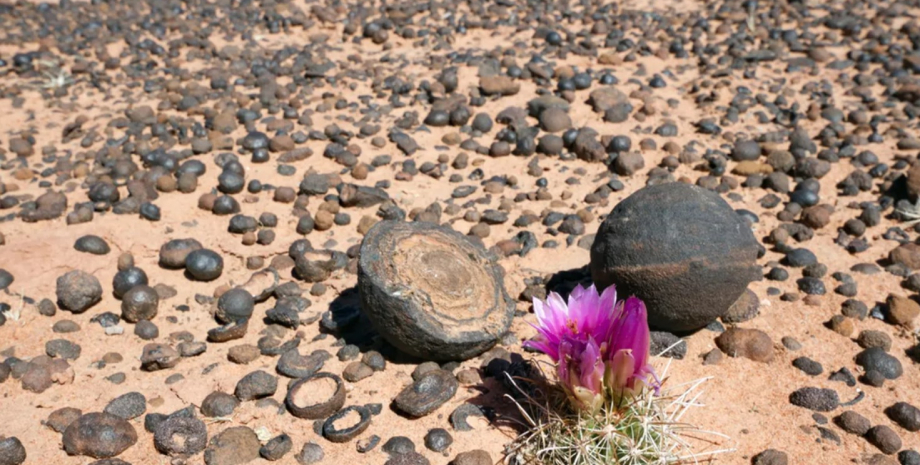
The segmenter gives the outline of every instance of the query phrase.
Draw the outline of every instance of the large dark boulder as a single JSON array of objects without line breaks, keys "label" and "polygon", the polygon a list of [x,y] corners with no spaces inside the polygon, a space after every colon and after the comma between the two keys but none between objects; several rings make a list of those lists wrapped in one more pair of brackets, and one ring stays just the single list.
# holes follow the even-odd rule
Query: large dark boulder
[{"label": "large dark boulder", "polygon": [[425,222],[381,221],[371,228],[362,242],[358,267],[358,283],[363,311],[381,334],[392,344],[406,353],[430,360],[464,360],[477,355],[492,347],[510,325],[516,306],[503,287],[503,270],[486,250],[452,229]]},{"label": "large dark boulder", "polygon": [[591,275],[598,288],[605,288],[615,283],[619,296],[637,295],[647,304],[650,327],[674,332],[689,332],[703,327],[724,314],[742,294],[750,282],[761,278],[761,272],[756,263],[758,245],[750,228],[736,212],[716,193],[685,183],[668,183],[644,187],[619,203],[600,227],[591,250]]}]

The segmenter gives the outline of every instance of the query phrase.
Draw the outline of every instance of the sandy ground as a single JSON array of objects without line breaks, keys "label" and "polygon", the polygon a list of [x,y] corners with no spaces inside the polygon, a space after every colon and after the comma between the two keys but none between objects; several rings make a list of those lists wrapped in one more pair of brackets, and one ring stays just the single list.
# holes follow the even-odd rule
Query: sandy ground
[{"label": "sandy ground", "polygon": [[[15,380],[0,384],[0,434],[19,437],[29,452],[27,464],[86,464],[93,460],[65,455],[58,434],[41,424],[49,413],[64,406],[99,412],[115,396],[138,390],[147,396],[149,412],[167,413],[200,401],[214,389],[230,393],[241,376],[261,368],[272,373],[277,359],[264,356],[244,367],[227,362],[227,350],[242,343],[255,344],[265,324],[253,320],[246,338],[226,344],[209,344],[206,354],[182,361],[175,369],[150,373],[138,369],[142,342],[127,324],[125,335],[107,336],[90,318],[105,311],[119,312],[119,302],[110,294],[118,253],[129,251],[154,284],[170,285],[179,295],[161,303],[157,322],[163,342],[174,332],[189,331],[202,341],[214,325],[209,306],[196,303],[195,294],[213,295],[218,286],[244,283],[252,272],[245,269],[245,257],[284,255],[297,236],[289,205],[272,202],[270,193],[236,195],[245,214],[276,213],[280,219],[274,244],[247,246],[226,231],[227,219],[196,208],[199,195],[215,184],[219,170],[208,155],[198,157],[209,166],[195,194],[164,193],[156,202],[164,216],[154,224],[132,215],[98,214],[91,223],[67,226],[63,218],[31,225],[18,220],[0,223],[7,244],[0,248],[0,264],[17,278],[0,300],[22,310],[22,318],[0,327],[0,352],[25,359],[42,354],[47,340],[61,337],[81,344],[82,356],[72,364],[77,377],[71,385],[56,385],[41,395],[23,391]],[[809,376],[791,367],[791,359],[804,355],[823,363],[827,374],[845,366],[858,375],[855,342],[823,327],[846,298],[829,292],[815,307],[766,295],[769,285],[794,292],[799,270],[790,269],[791,279],[782,283],[762,281],[750,285],[761,300],[761,316],[740,326],[765,330],[776,343],[777,358],[767,365],[729,357],[717,366],[703,366],[700,356],[714,348],[714,333],[704,330],[687,338],[689,350],[685,360],[654,359],[655,366],[667,369],[669,387],[706,377],[699,406],[684,418],[688,424],[725,435],[725,439],[697,450],[724,450],[712,462],[738,465],[768,447],[787,451],[793,463],[845,464],[878,452],[870,443],[831,427],[841,435],[841,445],[821,441],[810,411],[790,405],[788,395],[801,386],[833,387],[847,401],[864,389],[866,398],[853,408],[876,424],[891,424],[881,411],[898,400],[920,400],[919,369],[903,353],[915,343],[911,335],[872,318],[857,323],[857,330],[878,329],[893,335],[892,353],[905,365],[904,377],[881,388],[853,387]],[[471,432],[456,432],[447,457],[425,450],[422,439],[429,428],[446,427],[448,413],[467,400],[508,410],[509,404],[493,381],[462,387],[457,396],[433,414],[415,421],[402,418],[386,405],[409,381],[414,365],[391,363],[385,371],[350,386],[347,405],[383,402],[385,408],[362,437],[404,435],[414,440],[418,450],[436,464],[446,463],[459,452],[482,448],[498,460],[514,431],[481,423]],[[698,77],[694,66],[681,69],[654,56],[614,67],[624,93],[639,87],[627,80],[640,73],[647,77],[668,67],[675,74],[667,88],[656,90],[653,100],[661,112],[645,122],[605,123],[585,103],[588,91],[578,91],[570,113],[577,127],[588,123],[602,134],[628,134],[655,139],[660,147],[669,139],[683,146],[693,141],[708,149],[724,145],[718,137],[696,134],[691,123],[716,112],[698,107],[685,92]],[[29,90],[24,106],[15,109],[8,98],[0,101],[3,140],[26,128],[36,129],[37,149],[52,143],[60,150],[80,152],[79,141],[60,144],[61,127],[83,113],[102,134],[110,115],[118,115],[138,97],[88,90],[53,104]],[[833,243],[838,226],[855,214],[847,204],[876,198],[872,192],[837,200],[834,187],[851,169],[839,162],[822,181],[822,201],[836,206],[832,222],[806,244],[832,272],[884,259],[895,244],[880,237],[893,223],[888,220],[866,232],[872,246],[860,255],[849,255]],[[383,464],[388,458],[379,448],[367,454],[357,454],[354,442],[338,445],[321,440],[312,430],[312,423],[246,402],[229,421],[209,423],[211,436],[234,424],[290,434],[297,450],[306,440],[322,442],[327,463]],[[577,211],[607,169],[603,165],[546,158],[541,163],[555,200],[514,203],[511,219],[527,209],[538,214],[548,208],[566,213]],[[102,302],[80,316],[61,311],[53,318],[44,317],[18,297],[53,298],[56,277],[75,268],[95,275],[106,289]],[[225,271],[216,282],[198,283],[157,265],[159,247],[169,239],[192,237],[224,255]],[[523,278],[587,266],[589,252],[561,238],[558,249],[536,249],[525,257],[504,258],[505,283],[512,297],[524,290]],[[342,167],[321,156],[325,142],[309,141],[315,155],[295,164],[298,173],[290,178],[278,175],[275,163],[256,165],[241,157],[248,179],[295,187],[305,171],[338,172]],[[395,181],[389,193],[406,210],[448,200],[454,184],[420,175],[408,182]],[[476,166],[491,174],[515,175],[520,181],[519,189],[508,188],[492,202],[536,189],[523,158],[472,156],[473,164],[459,173],[466,175]],[[857,276],[860,299],[871,305],[900,290],[898,277],[883,273]],[[359,242],[357,220],[376,211],[349,210],[353,224],[308,235],[314,246],[332,241],[339,251]],[[169,463],[169,459],[156,453],[141,418],[132,421],[139,434],[138,444],[118,457],[136,465]],[[757,204],[764,190],[736,189],[742,201],[729,201],[734,208],[747,208],[761,216],[754,233],[761,239],[781,222]],[[414,157],[419,165],[444,153],[455,157],[458,147],[442,149],[441,136],[457,129],[447,127],[412,134],[423,148]],[[595,210],[600,215],[645,183],[643,174],[667,156],[663,150],[644,151],[646,169],[631,178],[621,178],[627,187]],[[457,48],[492,48],[508,40],[511,30],[469,34],[453,45]],[[356,276],[343,272],[328,281],[330,292],[312,299],[312,310],[323,311],[339,293],[355,284]],[[114,251],[103,257],[74,251],[75,238],[91,233],[105,238]],[[523,82],[520,94],[496,100],[477,110],[494,114],[511,105],[524,106],[535,94],[532,82]],[[384,54],[404,54],[408,60],[425,52],[394,36],[389,52],[374,46],[362,51],[366,61]],[[755,93],[766,90],[783,72],[779,62],[770,70],[763,66],[757,80],[732,79],[732,85],[746,85]],[[309,343],[320,331],[316,324],[303,327],[302,354],[320,348],[335,353],[334,337]],[[15,180],[7,170],[0,177],[18,195],[41,195],[37,181]],[[286,36],[259,38],[264,47],[303,42],[317,31],[297,30]],[[365,139],[357,139],[365,160],[386,152],[401,160],[393,144],[377,150]],[[787,75],[790,99],[806,83],[834,76]],[[484,242],[490,246],[519,232],[509,225],[495,226]],[[680,136],[664,139],[651,133],[665,118],[676,122]],[[76,334],[55,335],[51,325],[62,319],[75,320],[83,329]],[[338,115],[360,117],[347,110],[313,115],[316,129],[340,120]],[[732,129],[757,134],[762,129],[751,111]],[[882,161],[894,161],[894,138],[872,148]],[[359,183],[366,185],[393,177],[397,169],[384,166]],[[514,321],[513,329],[523,339],[532,335],[531,315]],[[122,353],[125,361],[98,369],[92,366],[108,352]],[[789,354],[778,342],[785,335],[802,341],[803,350]],[[920,448],[920,436],[897,428],[906,448]],[[446,221],[465,234],[471,226],[462,213]],[[474,68],[461,68],[461,86],[477,85]],[[681,11],[704,2],[656,2],[648,7],[672,6]],[[582,67],[597,66],[590,58],[572,56],[564,63]],[[331,359],[323,370],[340,374],[347,363]],[[586,171],[577,185],[563,183],[578,167]],[[699,177],[689,166],[679,166],[673,177]],[[128,375],[124,384],[114,385],[105,378],[120,371]],[[87,199],[84,189],[68,193],[70,205]],[[805,121],[804,127],[814,135],[824,123]],[[845,112],[855,98],[841,95],[838,104]],[[186,379],[168,386],[163,380],[178,372]],[[29,167],[38,173],[44,168],[36,154]],[[363,90],[332,89],[344,96],[360,95]],[[528,228],[545,241],[544,227],[536,224]],[[273,299],[256,306],[257,314],[272,307]],[[759,264],[782,258],[769,251]],[[274,398],[283,403],[285,378]],[[727,103],[733,93],[725,89],[718,104]],[[667,98],[679,99],[677,109],[667,109]],[[12,85],[16,77],[0,77],[0,85]],[[174,309],[181,303],[192,307],[188,313]],[[478,367],[479,360],[466,361],[463,367]],[[501,125],[481,139],[489,142]],[[518,310],[529,310],[529,303],[518,302]],[[600,223],[586,224],[592,234]],[[213,364],[218,367],[203,375],[203,369]],[[12,48],[2,47],[0,52],[5,58]],[[424,73],[410,66],[405,73]],[[309,105],[320,102],[319,91]]]}]

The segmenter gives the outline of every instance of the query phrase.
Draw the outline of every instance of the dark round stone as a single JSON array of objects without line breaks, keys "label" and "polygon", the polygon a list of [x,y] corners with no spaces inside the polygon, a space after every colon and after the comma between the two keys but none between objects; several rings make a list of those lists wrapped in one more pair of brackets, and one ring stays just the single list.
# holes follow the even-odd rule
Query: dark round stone
[{"label": "dark round stone", "polygon": [[920,454],[915,450],[911,449],[907,449],[899,452],[897,457],[901,465],[920,465]]},{"label": "dark round stone", "polygon": [[20,465],[24,463],[27,457],[27,453],[23,445],[17,437],[10,437],[0,441],[0,465]]},{"label": "dark round stone", "polygon": [[856,357],[856,363],[864,368],[866,372],[875,371],[883,375],[886,379],[893,380],[899,378],[903,373],[903,368],[899,360],[878,347],[871,347],[860,352]]},{"label": "dark round stone", "polygon": [[436,110],[431,111],[424,120],[424,124],[434,127],[440,127],[447,126],[450,121],[450,116],[447,110]]},{"label": "dark round stone", "polygon": [[105,240],[98,236],[92,235],[86,235],[77,239],[74,245],[75,250],[96,255],[103,255],[108,254],[111,250],[109,246]]},{"label": "dark round stone", "polygon": [[493,123],[492,119],[488,114],[484,113],[479,113],[474,116],[471,126],[473,129],[482,133],[486,133],[490,132],[493,127]]},{"label": "dark round stone", "polygon": [[229,215],[239,213],[241,209],[239,203],[232,197],[228,195],[221,195],[214,200],[212,211],[216,215]]},{"label": "dark round stone", "polygon": [[202,415],[212,418],[221,417],[229,417],[240,404],[239,400],[234,396],[219,391],[215,391],[206,396],[202,402],[200,407]]},{"label": "dark round stone", "polygon": [[[504,289],[501,269],[481,246],[451,229],[429,223],[413,222],[381,221],[371,228],[362,242],[358,264],[358,285],[365,313],[380,333],[392,344],[407,353],[429,360],[449,360],[468,359],[492,347],[509,326],[514,312],[514,304]],[[414,298],[414,292],[427,295],[425,300]],[[397,288],[408,289],[400,294],[391,291]]]},{"label": "dark round stone", "polygon": [[8,271],[4,269],[0,268],[0,291],[7,289],[14,281],[14,276]]},{"label": "dark round stone", "polygon": [[212,250],[206,249],[197,249],[188,254],[185,263],[186,269],[190,277],[195,280],[202,281],[211,281],[218,278],[221,274],[223,270],[223,260],[221,256]]},{"label": "dark round stone", "polygon": [[435,452],[443,452],[453,443],[453,439],[449,432],[442,428],[436,428],[429,430],[424,439],[426,448]]},{"label": "dark round stone", "polygon": [[389,455],[397,455],[415,452],[415,445],[412,440],[404,436],[394,436],[385,442],[381,449]]},{"label": "dark round stone", "polygon": [[248,319],[253,315],[255,301],[252,295],[246,290],[239,287],[235,287],[222,294],[218,300],[218,309],[217,316],[218,320],[225,324],[237,321],[243,319]]},{"label": "dark round stone", "polygon": [[149,202],[144,202],[140,207],[139,213],[141,217],[150,221],[159,221],[161,218],[161,212],[158,206],[154,204]]},{"label": "dark round stone", "polygon": [[650,326],[671,331],[689,331],[701,328],[725,313],[744,291],[749,283],[761,277],[760,267],[756,265],[758,244],[750,228],[717,193],[681,182],[646,186],[619,203],[600,227],[591,249],[591,271],[594,282],[602,289],[615,284],[622,295],[636,295],[646,302]]},{"label": "dark round stone", "polygon": [[159,330],[157,326],[152,322],[148,320],[140,320],[135,324],[134,334],[143,340],[153,340],[159,337]]},{"label": "dark round stone", "polygon": [[73,270],[57,278],[56,285],[56,295],[60,306],[64,309],[77,314],[82,313],[101,300],[103,290],[98,280],[93,276],[85,272],[78,270]]},{"label": "dark round stone", "polygon": [[152,320],[157,314],[159,301],[159,297],[155,289],[146,285],[136,285],[124,294],[121,304],[122,313],[121,318],[130,323],[136,323],[142,320]]},{"label": "dark round stone", "polygon": [[736,161],[750,161],[757,160],[761,154],[761,147],[756,141],[748,140],[736,142],[732,150],[731,155],[732,159]]},{"label": "dark round stone", "polygon": [[818,263],[817,258],[814,253],[807,249],[801,248],[789,250],[784,258],[784,261],[787,266],[794,267],[804,267]]},{"label": "dark round stone", "polygon": [[141,269],[133,266],[124,270],[118,271],[113,278],[113,294],[120,299],[132,288],[136,286],[149,284],[147,274]]},{"label": "dark round stone", "polygon": [[827,292],[824,283],[820,279],[812,277],[803,277],[796,281],[798,288],[800,291],[810,295],[823,295]]},{"label": "dark round stone", "polygon": [[902,441],[895,431],[885,425],[877,425],[869,429],[865,436],[867,441],[878,448],[884,454],[889,455],[897,453],[902,448]]},{"label": "dark round stone", "polygon": [[218,176],[218,190],[223,193],[228,194],[235,194],[240,192],[244,189],[246,181],[243,175],[234,171],[229,170],[225,170]]}]

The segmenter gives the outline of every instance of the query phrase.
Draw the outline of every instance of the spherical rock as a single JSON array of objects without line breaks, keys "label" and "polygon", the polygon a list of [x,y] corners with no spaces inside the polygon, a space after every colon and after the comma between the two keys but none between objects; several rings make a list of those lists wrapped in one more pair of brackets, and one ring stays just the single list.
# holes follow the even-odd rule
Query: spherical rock
[{"label": "spherical rock", "polygon": [[193,279],[200,281],[211,281],[218,278],[221,274],[223,270],[223,260],[221,256],[212,250],[206,249],[193,250],[188,254],[185,262],[185,266],[188,273]]},{"label": "spherical rock", "polygon": [[621,295],[637,295],[647,303],[649,326],[665,330],[680,332],[698,330],[724,314],[745,290],[750,282],[761,278],[760,268],[756,263],[758,244],[750,228],[736,212],[716,193],[683,183],[666,183],[645,187],[619,203],[600,227],[591,250],[591,273],[594,281],[601,289],[614,284]]},{"label": "spherical rock", "polygon": [[159,297],[155,289],[146,285],[136,285],[124,294],[121,305],[122,315],[122,319],[130,323],[136,323],[142,320],[152,320],[157,314],[159,301]]},{"label": "spherical rock", "polygon": [[14,437],[10,437],[2,440],[0,440],[0,465],[20,465],[25,462],[27,455],[26,450],[18,438]]},{"label": "spherical rock", "polygon": [[247,319],[251,317],[254,309],[254,298],[248,291],[242,288],[237,287],[229,290],[223,294],[218,300],[218,309],[217,316],[220,321],[224,323],[228,323],[243,319]]},{"label": "spherical rock", "polygon": [[149,284],[147,275],[142,269],[132,266],[131,266],[117,272],[113,280],[113,292],[117,299],[123,298],[124,294],[128,292],[132,288],[139,285],[145,285]]},{"label": "spherical rock", "polygon": [[85,272],[78,270],[73,270],[59,277],[56,282],[56,295],[61,307],[74,313],[82,313],[101,300],[103,291],[100,282],[93,276]]},{"label": "spherical rock", "polygon": [[202,401],[200,409],[203,415],[207,417],[227,417],[231,415],[240,403],[236,397],[219,391],[215,391],[210,394]]}]

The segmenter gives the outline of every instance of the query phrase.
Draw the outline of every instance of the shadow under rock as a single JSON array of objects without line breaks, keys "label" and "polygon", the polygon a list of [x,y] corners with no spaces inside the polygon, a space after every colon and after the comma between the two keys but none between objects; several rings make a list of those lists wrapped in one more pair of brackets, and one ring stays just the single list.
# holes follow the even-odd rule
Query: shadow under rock
[{"label": "shadow under rock", "polygon": [[399,350],[384,339],[361,309],[362,305],[359,291],[355,286],[341,292],[329,305],[329,309],[321,314],[320,329],[322,333],[333,335],[348,344],[357,346],[362,353],[372,350],[378,351],[389,363],[402,364],[417,364],[425,361]]},{"label": "shadow under rock", "polygon": [[582,267],[574,269],[560,271],[552,275],[552,276],[545,286],[547,293],[552,292],[558,293],[563,299],[567,299],[568,295],[580,284],[584,287],[588,287],[593,284],[590,271],[587,265]]}]

